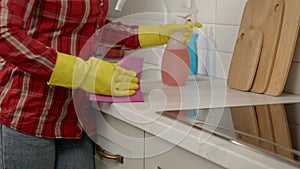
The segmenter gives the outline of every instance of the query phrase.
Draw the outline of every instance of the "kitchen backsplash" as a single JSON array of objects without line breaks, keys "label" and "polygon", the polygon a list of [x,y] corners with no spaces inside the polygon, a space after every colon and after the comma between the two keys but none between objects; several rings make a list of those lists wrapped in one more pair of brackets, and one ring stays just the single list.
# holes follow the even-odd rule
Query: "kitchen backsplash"
[{"label": "kitchen backsplash", "polygon": [[[200,35],[198,39],[199,69],[199,73],[226,79],[227,78],[233,52],[235,45],[244,8],[247,0],[195,0],[195,4],[198,14],[192,17],[194,19],[202,23],[204,27],[197,31]],[[113,10],[117,0],[110,0],[110,8],[109,17],[114,18],[118,18],[125,15],[126,16],[137,13],[146,12],[164,12],[173,11],[181,6],[185,7],[189,5],[191,0],[176,0],[175,4],[173,0],[127,0],[122,12],[117,12]],[[160,78],[160,74],[159,70],[163,51],[163,47],[159,47],[154,49],[145,49],[137,52],[145,58],[146,70],[143,77],[146,78]],[[136,22],[140,24],[149,23],[156,23],[156,17],[152,15],[148,15],[145,20],[145,16],[137,15],[129,19],[133,24]],[[293,68],[294,69],[300,70],[300,62],[300,44],[298,43],[295,54]],[[300,76],[295,76],[297,77],[296,81],[300,82]],[[293,84],[295,80],[289,80],[289,83]],[[300,92],[300,88],[297,88],[297,92]],[[209,45],[207,45],[207,41],[210,41]],[[292,91],[296,91],[293,87]]]},{"label": "kitchen backsplash", "polygon": [[[240,22],[243,10],[246,0],[195,0],[195,4],[198,14],[191,17],[203,24],[203,28],[196,32],[200,34],[198,42],[199,66],[199,73],[204,74],[210,73],[208,75],[223,78],[227,78],[229,68],[232,54],[237,36]],[[173,11],[181,6],[186,7],[185,2],[189,4],[191,0],[180,0],[173,4],[174,0],[138,0],[140,1],[132,0],[127,0],[122,12],[113,11],[116,0],[110,0],[110,8],[109,17],[114,18],[118,18],[132,14],[144,12],[162,12],[168,10]],[[160,74],[158,70],[160,66],[163,47],[157,49],[147,49],[141,52],[146,58],[145,64],[148,71],[144,71],[152,73],[144,73],[144,78],[159,78]],[[140,24],[147,23],[151,23],[151,17],[146,19],[137,15],[135,20]],[[153,23],[155,23],[155,17],[152,17]],[[167,10],[164,6],[168,6]],[[209,39],[209,46],[207,43]]]},{"label": "kitchen backsplash", "polygon": [[[241,22],[242,15],[246,0],[197,0],[196,4],[198,11],[198,15],[195,17],[204,25],[203,30],[206,36],[215,41],[215,56],[207,55],[207,50],[200,51],[204,49],[201,46],[201,40],[199,46],[200,50],[199,54],[200,62],[204,64],[199,66],[202,68],[200,73],[203,73],[205,65],[208,70],[213,69],[215,70],[209,76],[214,76],[222,78],[227,78],[227,77],[232,55],[237,37],[240,22]],[[209,57],[216,65],[208,65],[204,60],[210,59],[205,57]],[[207,29],[211,29],[213,33],[207,33]]]},{"label": "kitchen backsplash", "polygon": [[[198,14],[197,19],[204,24],[204,32],[206,27],[211,27],[214,31],[212,39],[214,39],[216,44],[216,53],[219,58],[219,62],[215,60],[215,63],[220,63],[215,66],[215,76],[222,78],[227,78],[228,72],[230,65],[231,59],[235,45],[240,24],[244,8],[247,0],[196,0],[197,10],[198,8]],[[293,59],[291,70],[288,79],[285,91],[300,94],[300,37],[299,35],[298,41]],[[206,56],[200,55],[200,58]],[[201,46],[198,47],[201,49]]]}]

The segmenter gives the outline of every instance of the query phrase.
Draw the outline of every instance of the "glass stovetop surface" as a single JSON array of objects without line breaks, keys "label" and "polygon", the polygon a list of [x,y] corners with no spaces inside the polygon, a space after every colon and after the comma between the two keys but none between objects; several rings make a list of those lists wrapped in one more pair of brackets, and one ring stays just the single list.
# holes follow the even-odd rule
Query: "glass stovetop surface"
[{"label": "glass stovetop surface", "polygon": [[221,108],[198,110],[179,110],[159,112],[164,116],[177,120],[200,130],[203,130],[214,135],[224,138],[233,143],[273,157],[295,165],[300,166],[300,103],[292,104],[278,104],[268,105],[250,106],[226,108]]}]

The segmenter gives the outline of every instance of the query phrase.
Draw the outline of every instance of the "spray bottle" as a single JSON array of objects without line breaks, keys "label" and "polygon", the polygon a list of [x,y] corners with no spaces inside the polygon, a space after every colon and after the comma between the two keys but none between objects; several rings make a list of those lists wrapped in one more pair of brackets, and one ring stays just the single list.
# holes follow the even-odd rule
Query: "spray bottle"
[{"label": "spray bottle", "polygon": [[[171,37],[166,47],[163,55],[161,72],[162,78],[163,83],[166,84],[173,86],[183,86],[185,85],[187,80],[190,73],[191,60],[191,56],[188,49],[187,45],[182,42],[181,41],[182,38],[185,31],[186,30],[182,30],[182,31],[175,32]],[[203,26],[199,23],[197,22],[192,25],[195,27],[200,28]],[[198,58],[197,54],[194,59],[198,60]],[[195,51],[197,47],[195,45],[194,49]],[[190,19],[189,22],[191,22]]]},{"label": "spray bottle", "polygon": [[[197,31],[194,31],[194,32],[190,38],[190,43],[188,44],[187,45],[190,56],[190,75],[197,75],[198,73],[198,39],[199,35]],[[191,15],[189,21],[193,20],[196,21],[198,20],[198,10],[196,6],[196,1],[194,0],[190,0],[188,4],[187,3],[187,7],[191,9]],[[194,29],[202,27],[202,25],[198,23],[195,23],[195,27]]]},{"label": "spray bottle", "polygon": [[185,85],[189,75],[190,69],[190,58],[188,50],[186,44],[182,43],[181,41],[184,31],[178,31],[173,34],[173,36],[171,36],[169,41],[166,47],[163,55],[162,64],[161,74],[163,83],[168,85],[175,86],[183,86]]}]

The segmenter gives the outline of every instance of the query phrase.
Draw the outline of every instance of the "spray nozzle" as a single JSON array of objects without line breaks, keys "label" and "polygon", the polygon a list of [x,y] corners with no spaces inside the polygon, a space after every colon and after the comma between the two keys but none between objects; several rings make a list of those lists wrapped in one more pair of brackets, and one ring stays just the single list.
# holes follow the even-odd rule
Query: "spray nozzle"
[{"label": "spray nozzle", "polygon": [[186,20],[191,23],[192,23],[193,26],[197,28],[201,28],[202,26],[202,24],[198,22],[192,22],[192,20],[190,19]]}]

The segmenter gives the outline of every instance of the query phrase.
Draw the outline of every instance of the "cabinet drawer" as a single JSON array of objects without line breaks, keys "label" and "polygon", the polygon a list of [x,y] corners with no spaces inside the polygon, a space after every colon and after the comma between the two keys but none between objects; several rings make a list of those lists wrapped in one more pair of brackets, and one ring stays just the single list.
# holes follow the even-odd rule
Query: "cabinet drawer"
[{"label": "cabinet drawer", "polygon": [[123,164],[113,159],[106,158],[105,156],[100,156],[96,150],[95,161],[96,169],[142,169],[144,165],[144,131],[115,118],[104,113],[99,113],[99,116],[97,118],[97,135],[96,144],[106,151],[104,152],[110,155],[114,155],[117,154],[123,157]]},{"label": "cabinet drawer", "polygon": [[97,154],[95,156],[95,169],[143,169],[144,164],[143,159],[138,159],[126,158],[125,156],[124,160],[124,163],[122,164],[114,160],[105,158],[102,157]]},{"label": "cabinet drawer", "polygon": [[107,151],[115,154],[119,154],[125,157],[136,158],[144,158],[144,131],[137,128],[122,121],[104,113],[100,113],[97,118],[97,135],[96,144],[100,146]]}]

